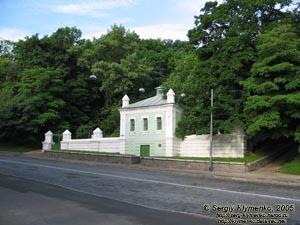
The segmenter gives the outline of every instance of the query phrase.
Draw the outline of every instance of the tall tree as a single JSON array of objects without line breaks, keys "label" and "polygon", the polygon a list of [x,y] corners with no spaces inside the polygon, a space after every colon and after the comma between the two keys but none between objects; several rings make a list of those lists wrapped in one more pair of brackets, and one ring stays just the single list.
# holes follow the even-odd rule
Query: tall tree
[{"label": "tall tree", "polygon": [[10,41],[6,40],[0,40],[0,87],[1,89],[1,85],[5,82],[9,80],[11,81],[19,79],[18,78],[18,73],[17,66],[15,60],[15,56],[12,52],[12,51],[14,47],[14,43]]},{"label": "tall tree", "polygon": [[70,66],[74,65],[74,59],[68,50],[73,46],[80,43],[81,31],[74,27],[72,28],[66,27],[64,28],[60,28],[50,36],[44,36],[43,38],[39,38],[38,34],[34,35],[30,37],[26,37],[25,40],[21,40],[16,43],[13,51],[16,56],[16,59],[21,68],[31,68],[35,66],[44,67],[44,68],[49,67],[54,68]]},{"label": "tall tree", "polygon": [[133,53],[120,61],[120,63],[112,62],[101,61],[94,64],[92,70],[97,76],[100,81],[100,92],[103,93],[104,97],[103,107],[101,109],[100,115],[102,119],[101,125],[107,125],[106,120],[111,120],[112,113],[115,121],[110,123],[110,130],[112,134],[114,131],[119,129],[119,113],[117,109],[119,107],[121,98],[126,94],[131,95],[134,102],[134,96],[136,96],[140,87],[146,87],[152,82],[150,77],[151,69],[144,63],[142,59],[138,57],[136,53]]},{"label": "tall tree", "polygon": [[281,1],[272,0],[264,1],[256,1],[244,0],[240,1],[228,0],[218,6],[218,2],[207,2],[202,10],[200,15],[194,18],[196,27],[189,31],[188,35],[191,43],[195,46],[199,60],[199,67],[196,74],[194,74],[191,97],[186,98],[188,102],[186,104],[189,113],[184,115],[182,125],[186,119],[186,124],[190,123],[194,124],[194,128],[190,130],[183,127],[179,126],[178,130],[183,135],[191,134],[190,132],[202,133],[207,131],[204,127],[208,127],[209,121],[208,110],[210,110],[209,102],[206,94],[212,87],[215,91],[214,108],[214,124],[215,132],[231,132],[237,126],[246,129],[246,124],[247,116],[243,111],[246,98],[246,94],[241,83],[250,76],[250,71],[253,64],[257,60],[256,45],[257,36],[261,33],[272,28],[279,23],[283,23],[289,14],[284,12],[283,8],[289,5],[291,1],[287,0]]},{"label": "tall tree", "polygon": [[33,140],[38,137],[47,129],[55,128],[63,124],[62,116],[65,103],[61,98],[65,90],[63,86],[62,72],[58,70],[40,68],[26,69],[22,72],[20,81],[14,84],[8,83],[2,89],[0,93],[0,127],[1,131],[0,139],[9,140],[17,139],[26,141]]},{"label": "tall tree", "polygon": [[123,59],[134,52],[136,46],[139,41],[139,36],[134,32],[129,31],[131,30],[127,30],[122,26],[113,25],[107,33],[95,41],[95,60],[100,61],[115,62],[120,63],[121,59]]},{"label": "tall tree", "polygon": [[192,50],[192,46],[188,42],[182,41],[177,40],[177,41],[168,40],[152,39],[145,39],[140,41],[138,48],[139,56],[144,59],[145,63],[152,68],[151,76],[152,80],[152,85],[147,87],[148,88],[148,92],[158,86],[162,84],[173,70],[176,65],[175,64],[173,59],[177,57],[176,54],[182,54],[187,53]]},{"label": "tall tree", "polygon": [[249,94],[246,103],[245,112],[248,116],[248,120],[247,133],[252,136],[275,139],[284,137],[289,138],[291,137],[298,141],[300,141],[300,76],[300,36],[292,25],[287,24],[276,27],[272,30],[261,35],[258,38],[259,43],[257,47],[258,53],[258,59],[251,69],[251,76],[243,83]]}]

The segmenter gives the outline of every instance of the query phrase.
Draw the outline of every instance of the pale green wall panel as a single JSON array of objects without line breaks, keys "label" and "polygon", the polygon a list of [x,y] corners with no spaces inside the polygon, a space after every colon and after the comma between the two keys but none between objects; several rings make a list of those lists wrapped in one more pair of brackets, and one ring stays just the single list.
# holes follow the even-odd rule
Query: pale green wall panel
[{"label": "pale green wall panel", "polygon": [[[130,139],[143,138],[146,136],[150,138],[155,138],[164,137],[165,133],[166,125],[165,126],[166,113],[161,111],[155,111],[157,112],[133,113],[135,112],[129,113],[127,114],[126,119],[126,125],[127,123],[126,130],[126,135],[127,139]],[[156,116],[158,116],[159,114],[162,118],[162,129],[158,131],[157,129],[157,125]],[[147,117],[148,119],[148,131],[143,131],[143,117]],[[134,118],[135,120],[135,131],[133,132],[130,131],[130,119],[131,119]]]},{"label": "pale green wall panel", "polygon": [[[126,131],[126,141],[125,150],[126,154],[140,155],[140,145],[150,145],[150,156],[165,156],[165,141],[164,136],[165,138],[166,120],[166,115],[165,111],[153,111],[151,112],[133,112],[127,113],[126,118],[126,124],[127,122]],[[162,129],[157,131],[157,122],[156,117],[158,116],[162,117]],[[143,131],[143,120],[144,116],[148,118],[148,131]],[[130,131],[130,119],[135,118],[135,131],[133,132]]]},{"label": "pale green wall panel", "polygon": [[140,155],[140,146],[143,145],[150,145],[150,156],[165,156],[165,140],[161,139],[162,140],[151,140],[150,138],[147,142],[147,140],[135,140],[127,141],[125,147],[126,151],[125,149],[126,154],[139,155]]}]

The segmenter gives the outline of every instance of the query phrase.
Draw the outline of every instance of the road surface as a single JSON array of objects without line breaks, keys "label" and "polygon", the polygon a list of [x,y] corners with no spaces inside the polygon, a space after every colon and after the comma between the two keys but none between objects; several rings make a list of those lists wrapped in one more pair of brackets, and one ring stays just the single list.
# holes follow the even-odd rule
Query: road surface
[{"label": "road surface", "polygon": [[200,175],[192,175],[143,169],[135,166],[111,165],[102,164],[92,165],[77,163],[50,161],[19,156],[13,156],[1,155],[0,160],[0,224],[93,224],[209,224],[232,224],[237,222],[247,224],[257,224],[263,220],[276,223],[300,225],[300,189],[296,187],[291,187],[221,180],[205,178]]}]

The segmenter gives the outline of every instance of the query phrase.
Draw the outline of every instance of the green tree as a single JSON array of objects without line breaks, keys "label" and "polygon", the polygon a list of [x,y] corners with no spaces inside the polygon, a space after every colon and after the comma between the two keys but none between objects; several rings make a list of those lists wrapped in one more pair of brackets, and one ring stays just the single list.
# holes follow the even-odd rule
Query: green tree
[{"label": "green tree", "polygon": [[[246,129],[247,114],[244,113],[244,106],[247,96],[241,83],[249,77],[251,68],[257,59],[256,46],[256,41],[259,34],[276,26],[280,23],[284,23],[290,14],[289,12],[284,12],[283,8],[290,5],[291,1],[278,1],[274,0],[262,1],[254,1],[246,0],[240,1],[228,0],[218,6],[218,2],[207,2],[202,10],[200,15],[195,18],[195,28],[189,31],[188,35],[191,43],[195,46],[199,62],[191,77],[189,84],[191,85],[190,92],[191,97],[187,96],[185,105],[187,113],[185,113],[181,124],[187,124],[184,126],[179,126],[178,131],[182,136],[193,133],[207,133],[209,125],[209,112],[210,108],[209,95],[209,89],[213,88],[215,92],[214,107],[214,124],[215,132],[219,131],[223,133],[232,132],[235,127],[240,127]],[[192,124],[192,129],[187,129],[188,124]]]},{"label": "green tree", "polygon": [[159,86],[166,80],[173,70],[175,66],[175,59],[177,54],[182,54],[187,53],[194,48],[187,42],[177,40],[177,41],[168,40],[152,39],[145,39],[140,41],[138,48],[139,56],[144,59],[145,63],[153,69],[150,75],[153,81],[151,86],[146,87],[148,91],[154,90],[155,87]]},{"label": "green tree", "polygon": [[[53,128],[54,131],[59,132],[64,128],[74,129],[78,126],[91,120],[98,114],[99,110],[98,104],[101,100],[97,91],[98,87],[88,79],[91,73],[90,69],[80,65],[79,60],[89,43],[80,39],[81,31],[75,28],[66,27],[59,29],[51,35],[40,38],[36,35],[26,38],[14,44],[12,52],[13,60],[9,58],[0,58],[1,73],[1,81],[3,81],[3,89],[0,89],[0,95],[7,96],[9,88],[13,90],[10,94],[10,98],[4,98],[0,106],[3,110],[12,111],[18,106],[11,105],[8,101],[10,100],[16,104],[22,105],[24,109],[19,108],[24,116],[23,119],[25,122],[25,114],[28,113],[27,121],[29,126],[25,129],[32,129],[32,134],[44,129],[48,126],[48,129]],[[53,102],[55,101],[47,98],[57,98],[58,101],[63,101],[64,105],[59,105],[59,110],[53,109],[51,105],[43,103],[47,101]],[[54,88],[59,88],[64,91],[55,94],[51,93]],[[7,123],[11,120],[18,120],[14,116],[6,118]],[[49,87],[39,88],[38,86],[48,82]],[[16,126],[18,132],[22,130],[12,121],[10,122]],[[53,83],[46,81],[48,78],[53,79]],[[35,90],[33,95],[27,90]],[[56,77],[59,72],[59,84]],[[25,108],[30,110],[25,112]],[[32,89],[29,85],[32,84]],[[41,103],[40,107],[38,103]]]},{"label": "green tree", "polygon": [[113,25],[110,30],[108,30],[107,34],[103,35],[95,41],[94,51],[95,49],[95,59],[98,61],[103,61],[120,63],[121,59],[123,59],[134,52],[136,46],[139,41],[139,36],[134,32],[129,31],[131,30],[127,30],[122,26]]},{"label": "green tree", "polygon": [[21,40],[16,43],[14,49],[13,47],[13,52],[20,67],[23,68],[31,68],[35,66],[43,67],[45,68],[49,67],[53,68],[64,67],[69,66],[71,69],[73,65],[76,65],[76,56],[75,58],[70,54],[69,50],[72,46],[80,44],[81,31],[74,27],[72,28],[67,27],[63,28],[60,28],[50,36],[44,36],[41,40],[37,34],[30,37],[26,37],[25,40]]},{"label": "green tree", "polygon": [[23,140],[25,141],[29,139],[33,140],[41,135],[45,130],[55,128],[63,123],[61,117],[65,103],[61,98],[62,95],[65,91],[63,86],[62,73],[60,70],[46,69],[42,68],[26,69],[22,72],[20,81],[14,84],[7,83],[6,86],[1,89],[0,96],[0,129],[4,132],[1,132],[1,139],[8,140],[17,138],[19,140],[25,139]]},{"label": "green tree", "polygon": [[298,32],[292,25],[286,24],[277,27],[270,31],[263,34],[258,37],[259,42],[257,47],[258,53],[258,59],[251,69],[251,75],[243,84],[249,95],[246,102],[245,108],[245,112],[248,116],[247,133],[252,136],[275,139],[282,138],[293,138],[298,141],[300,141],[300,86],[300,40]]},{"label": "green tree", "polygon": [[[210,112],[208,107],[204,106],[209,103],[209,80],[209,76],[207,77],[200,75],[199,68],[201,68],[201,62],[199,62],[196,52],[192,51],[193,52],[182,54],[177,54],[173,59],[174,68],[170,75],[164,84],[165,89],[167,90],[171,88],[175,91],[176,95],[176,101],[182,106],[184,110],[182,118],[178,125],[178,129],[176,131],[176,135],[182,138],[189,134],[201,134],[209,132],[209,123],[207,124],[207,120],[206,115],[209,119],[209,114]],[[180,96],[183,92],[186,96]]]},{"label": "green tree", "polygon": [[17,78],[17,68],[16,64],[14,60],[14,55],[12,52],[13,46],[14,48],[14,43],[11,42],[6,40],[0,40],[0,87],[1,89],[1,84],[8,80],[16,80]]},{"label": "green tree", "polygon": [[146,88],[152,84],[152,80],[151,75],[152,69],[147,63],[141,52],[136,49],[139,49],[140,40],[137,34],[126,29],[122,26],[113,25],[108,33],[92,41],[86,41],[81,47],[81,53],[79,57],[78,64],[87,71],[89,68],[91,73],[95,74],[98,78],[93,82],[99,87],[99,91],[97,93],[101,99],[97,107],[98,109],[98,115],[94,119],[96,126],[106,127],[106,135],[116,134],[119,127],[119,117],[118,108],[124,94],[132,95],[134,102],[134,96],[138,95],[138,90],[141,86]]},{"label": "green tree", "polygon": [[149,76],[151,72],[151,68],[147,67],[141,58],[138,57],[137,54],[134,53],[123,59],[119,62],[121,63],[101,61],[94,64],[92,69],[93,73],[97,74],[97,78],[100,80],[100,91],[104,96],[104,102],[103,106],[100,111],[100,117],[102,120],[101,125],[104,127],[109,124],[104,121],[111,120],[109,127],[110,134],[119,129],[119,113],[117,109],[120,105],[121,99],[125,94],[127,94],[133,97],[132,99],[134,102],[134,97],[138,92],[139,87],[147,87],[150,82],[151,84],[151,77]]}]

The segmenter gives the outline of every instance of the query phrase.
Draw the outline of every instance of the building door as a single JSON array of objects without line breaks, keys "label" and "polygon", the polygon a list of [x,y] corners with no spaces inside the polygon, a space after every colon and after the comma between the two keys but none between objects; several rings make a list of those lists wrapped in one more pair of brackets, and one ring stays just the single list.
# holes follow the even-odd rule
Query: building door
[{"label": "building door", "polygon": [[140,148],[140,156],[145,157],[150,156],[150,145],[141,145]]}]

